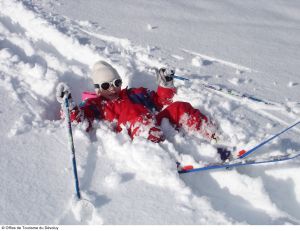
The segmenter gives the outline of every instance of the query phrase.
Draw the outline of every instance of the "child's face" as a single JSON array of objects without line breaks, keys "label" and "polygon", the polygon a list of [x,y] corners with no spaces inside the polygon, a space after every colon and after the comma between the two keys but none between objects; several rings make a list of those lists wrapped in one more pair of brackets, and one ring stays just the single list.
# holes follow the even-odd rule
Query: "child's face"
[{"label": "child's face", "polygon": [[96,88],[96,94],[99,95],[103,96],[105,99],[109,100],[113,100],[118,98],[121,90],[122,80],[120,79],[116,79],[110,82],[104,82],[100,84],[95,84]]},{"label": "child's face", "polygon": [[113,100],[118,98],[119,96],[120,90],[121,92],[121,87],[109,86],[111,87],[107,90],[100,89],[96,89],[96,94],[99,95],[103,96],[105,99],[109,100]]}]

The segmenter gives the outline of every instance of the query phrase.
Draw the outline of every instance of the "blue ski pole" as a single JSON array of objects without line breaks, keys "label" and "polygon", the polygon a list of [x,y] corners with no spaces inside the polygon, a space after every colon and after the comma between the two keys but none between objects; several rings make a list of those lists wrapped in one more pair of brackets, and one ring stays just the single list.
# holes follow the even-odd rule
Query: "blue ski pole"
[{"label": "blue ski pole", "polygon": [[68,95],[67,93],[65,97],[64,97],[65,111],[66,119],[66,123],[68,131],[69,144],[72,158],[73,172],[74,174],[75,184],[76,194],[79,201],[81,198],[80,190],[79,185],[79,181],[77,171],[76,159],[75,152],[73,137],[71,123],[69,109],[69,104]]},{"label": "blue ski pole", "polygon": [[299,124],[300,124],[300,121],[297,122],[285,129],[278,133],[274,135],[268,139],[260,143],[251,149],[247,151],[243,150],[239,151],[238,155],[240,159],[242,159],[246,157],[269,142],[277,137],[291,129]]},{"label": "blue ski pole", "polygon": [[[242,98],[246,98],[253,101],[266,104],[267,105],[278,105],[278,103],[276,103],[264,100],[248,94],[246,93],[241,93],[237,91],[230,89],[218,86],[219,85],[211,85],[203,83],[201,85],[205,87],[206,88],[216,91],[226,94]],[[191,80],[185,77],[174,75],[174,79],[176,79],[184,81],[188,81]]]},{"label": "blue ski pole", "polygon": [[175,75],[173,77],[176,79],[185,81],[189,81],[189,79],[187,78]]}]

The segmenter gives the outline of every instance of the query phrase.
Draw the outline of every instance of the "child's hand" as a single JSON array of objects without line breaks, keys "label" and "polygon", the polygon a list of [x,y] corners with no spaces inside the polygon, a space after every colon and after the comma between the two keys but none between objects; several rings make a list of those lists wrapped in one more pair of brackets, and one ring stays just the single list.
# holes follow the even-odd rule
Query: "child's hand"
[{"label": "child's hand", "polygon": [[69,99],[73,98],[71,96],[70,88],[64,83],[62,82],[60,83],[59,83],[56,89],[56,96],[57,100],[59,103],[63,103],[65,97],[67,97]]},{"label": "child's hand", "polygon": [[155,69],[157,78],[157,81],[160,86],[168,88],[174,88],[174,84],[173,82],[175,71],[173,70],[169,70],[165,68],[161,68],[158,70],[159,69]]}]

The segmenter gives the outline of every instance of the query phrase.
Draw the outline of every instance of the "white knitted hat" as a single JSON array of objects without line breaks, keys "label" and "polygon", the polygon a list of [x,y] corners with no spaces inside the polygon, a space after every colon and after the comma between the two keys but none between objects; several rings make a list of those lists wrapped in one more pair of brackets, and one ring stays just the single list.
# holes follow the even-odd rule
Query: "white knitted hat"
[{"label": "white knitted hat", "polygon": [[100,84],[106,82],[110,82],[116,79],[121,79],[121,78],[116,70],[111,65],[104,61],[99,61],[94,64],[94,65],[91,72],[91,77],[93,81],[94,84]]}]

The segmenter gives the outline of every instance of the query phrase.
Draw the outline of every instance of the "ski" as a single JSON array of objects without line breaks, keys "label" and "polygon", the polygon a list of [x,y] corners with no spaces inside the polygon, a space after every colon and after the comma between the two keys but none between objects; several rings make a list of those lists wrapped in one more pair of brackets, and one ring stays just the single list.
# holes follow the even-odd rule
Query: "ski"
[{"label": "ski", "polygon": [[300,153],[292,155],[287,155],[276,157],[273,158],[273,159],[257,161],[258,160],[242,160],[238,159],[230,162],[228,163],[224,163],[210,164],[206,166],[197,168],[193,168],[192,166],[188,166],[188,167],[185,166],[179,169],[178,172],[180,174],[188,173],[205,171],[219,169],[229,169],[238,167],[254,165],[281,162],[291,160],[300,157]]}]

